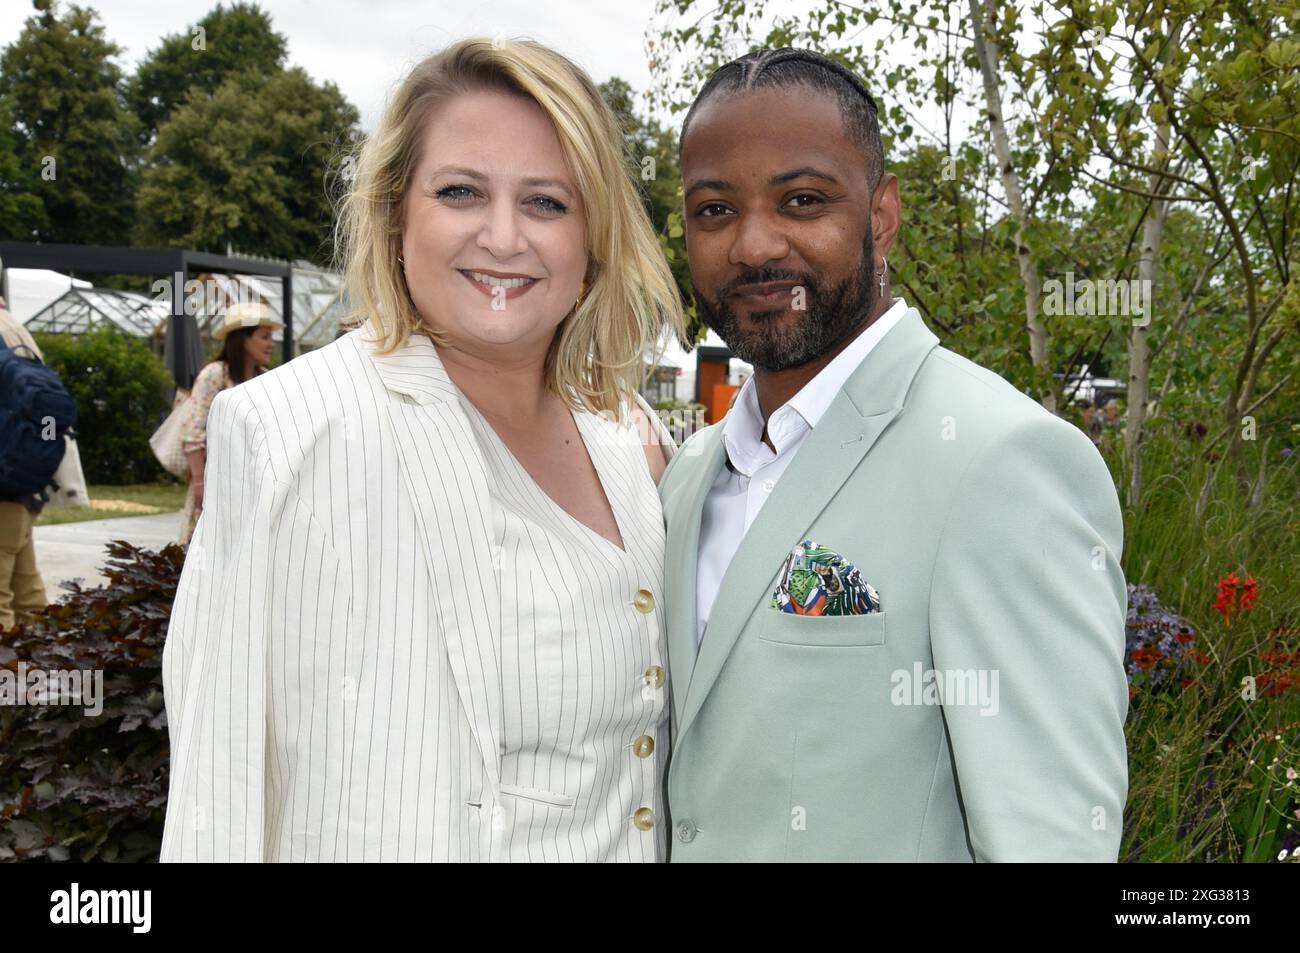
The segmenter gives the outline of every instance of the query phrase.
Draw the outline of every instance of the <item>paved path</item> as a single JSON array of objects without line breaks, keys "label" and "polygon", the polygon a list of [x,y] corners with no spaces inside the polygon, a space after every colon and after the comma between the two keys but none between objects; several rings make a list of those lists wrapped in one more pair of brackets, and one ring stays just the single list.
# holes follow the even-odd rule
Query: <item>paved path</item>
[{"label": "paved path", "polygon": [[180,532],[182,513],[178,512],[77,522],[34,527],[37,565],[46,585],[47,597],[54,601],[60,601],[68,594],[58,586],[59,581],[80,577],[87,588],[108,583],[98,569],[109,559],[105,545],[111,540],[124,539],[137,546],[158,550],[176,539]]}]

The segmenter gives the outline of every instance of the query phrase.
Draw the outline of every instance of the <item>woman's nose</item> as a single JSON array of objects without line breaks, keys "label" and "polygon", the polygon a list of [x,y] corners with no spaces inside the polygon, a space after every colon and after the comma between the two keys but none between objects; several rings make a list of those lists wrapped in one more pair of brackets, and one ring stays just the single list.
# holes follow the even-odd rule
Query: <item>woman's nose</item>
[{"label": "woman's nose", "polygon": [[526,242],[516,216],[516,210],[511,203],[502,201],[489,203],[485,219],[478,235],[478,245],[487,250],[498,260],[508,260],[526,249]]}]

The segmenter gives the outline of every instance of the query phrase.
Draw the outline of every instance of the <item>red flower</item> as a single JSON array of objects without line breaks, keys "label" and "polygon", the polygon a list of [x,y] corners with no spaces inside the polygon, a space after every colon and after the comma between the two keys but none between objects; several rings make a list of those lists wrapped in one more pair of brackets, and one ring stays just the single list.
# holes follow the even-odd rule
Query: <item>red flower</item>
[{"label": "red flower", "polygon": [[1181,632],[1175,635],[1176,641],[1180,643],[1185,644],[1192,642],[1195,638],[1192,634],[1185,632]]},{"label": "red flower", "polygon": [[1258,582],[1252,577],[1247,577],[1240,595],[1240,601],[1239,605],[1241,610],[1245,611],[1253,608],[1257,601],[1258,595]]},{"label": "red flower", "polygon": [[1181,680],[1180,684],[1183,689],[1187,688],[1194,683],[1194,680],[1190,678],[1185,678]]},{"label": "red flower", "polygon": [[1251,610],[1258,602],[1258,582],[1249,575],[1242,583],[1234,573],[1229,573],[1218,581],[1215,601],[1212,607],[1223,615],[1225,622],[1230,623],[1233,612],[1239,613]]},{"label": "red flower", "polygon": [[1207,654],[1200,652],[1193,652],[1192,656],[1195,662],[1199,665],[1209,664],[1210,658]]},{"label": "red flower", "polygon": [[1229,621],[1231,612],[1235,604],[1236,588],[1238,581],[1234,573],[1229,573],[1218,581],[1215,601],[1212,607],[1223,615],[1225,622]]},{"label": "red flower", "polygon": [[1148,669],[1152,667],[1163,658],[1159,650],[1150,646],[1144,646],[1133,651],[1133,661],[1140,669]]}]

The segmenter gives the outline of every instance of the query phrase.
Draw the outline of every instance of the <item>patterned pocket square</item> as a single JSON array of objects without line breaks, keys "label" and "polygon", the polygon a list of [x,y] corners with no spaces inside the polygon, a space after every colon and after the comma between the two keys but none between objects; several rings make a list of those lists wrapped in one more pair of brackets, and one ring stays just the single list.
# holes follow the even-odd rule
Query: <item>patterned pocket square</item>
[{"label": "patterned pocket square", "polygon": [[781,611],[801,615],[819,615],[832,616],[855,615],[881,611],[879,596],[875,589],[862,578],[858,569],[841,555],[806,539],[791,551],[783,563],[777,587],[772,596],[770,606]]}]

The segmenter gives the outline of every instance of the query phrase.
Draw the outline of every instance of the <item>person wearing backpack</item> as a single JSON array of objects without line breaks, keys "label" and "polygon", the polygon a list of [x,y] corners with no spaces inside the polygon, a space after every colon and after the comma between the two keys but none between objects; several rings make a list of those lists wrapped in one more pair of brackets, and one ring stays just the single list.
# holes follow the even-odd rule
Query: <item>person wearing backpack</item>
[{"label": "person wearing backpack", "polygon": [[43,364],[43,356],[29,332],[0,303],[0,630],[13,626],[21,614],[45,607],[48,603],[45,587],[36,563],[32,529],[34,519],[48,499],[46,493],[66,449],[66,434],[75,421],[75,404],[54,371]]}]

